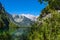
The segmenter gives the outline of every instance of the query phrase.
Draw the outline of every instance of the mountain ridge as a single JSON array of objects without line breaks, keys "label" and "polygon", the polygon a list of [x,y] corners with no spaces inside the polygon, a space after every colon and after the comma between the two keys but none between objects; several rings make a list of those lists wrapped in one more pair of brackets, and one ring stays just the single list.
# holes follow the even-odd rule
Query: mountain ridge
[{"label": "mountain ridge", "polygon": [[7,14],[9,15],[9,19],[14,23],[17,25],[25,27],[28,26],[26,27],[31,26],[31,23],[32,25],[35,21],[36,20],[33,21],[32,19],[25,17],[27,16],[21,15],[13,15]]}]

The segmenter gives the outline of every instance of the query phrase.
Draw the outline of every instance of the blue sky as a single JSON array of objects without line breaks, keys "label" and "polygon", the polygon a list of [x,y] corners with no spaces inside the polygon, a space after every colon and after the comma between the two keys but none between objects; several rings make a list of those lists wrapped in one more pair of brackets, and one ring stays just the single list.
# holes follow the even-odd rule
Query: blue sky
[{"label": "blue sky", "polygon": [[46,5],[47,4],[42,3],[44,4],[41,4],[37,1],[39,0],[0,0],[0,1],[3,5],[6,11],[11,14],[23,14],[21,13],[26,14],[31,14],[36,16],[40,14],[42,10]]}]

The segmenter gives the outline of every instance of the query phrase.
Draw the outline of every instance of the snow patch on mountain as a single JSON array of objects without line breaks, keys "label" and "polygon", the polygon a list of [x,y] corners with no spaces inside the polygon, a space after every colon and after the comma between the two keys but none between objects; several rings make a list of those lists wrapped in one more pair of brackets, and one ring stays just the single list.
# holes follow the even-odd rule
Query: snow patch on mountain
[{"label": "snow patch on mountain", "polygon": [[37,16],[36,16],[29,14],[18,14],[20,15],[16,14],[13,14],[12,17],[13,20],[12,20],[14,23],[23,27],[28,27],[32,25],[30,24],[33,24],[36,20],[37,22]]},{"label": "snow patch on mountain", "polygon": [[32,20],[32,21],[36,21],[38,16],[36,16],[29,14],[19,14],[26,17]]}]

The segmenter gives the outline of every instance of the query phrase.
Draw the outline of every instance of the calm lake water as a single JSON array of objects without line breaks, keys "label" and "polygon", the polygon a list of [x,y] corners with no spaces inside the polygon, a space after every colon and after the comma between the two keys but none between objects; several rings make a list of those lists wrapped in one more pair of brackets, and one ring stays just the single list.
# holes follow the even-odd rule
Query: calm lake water
[{"label": "calm lake water", "polygon": [[25,38],[28,33],[29,33],[30,29],[29,27],[22,27],[18,28],[17,29],[15,28],[11,28],[9,29],[13,32],[11,32],[12,38],[14,40],[23,40],[24,36]]}]

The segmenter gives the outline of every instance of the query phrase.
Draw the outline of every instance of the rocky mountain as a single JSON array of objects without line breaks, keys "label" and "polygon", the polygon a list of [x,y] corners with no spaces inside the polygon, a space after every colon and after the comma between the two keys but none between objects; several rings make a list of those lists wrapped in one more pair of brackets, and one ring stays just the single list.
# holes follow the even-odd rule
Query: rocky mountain
[{"label": "rocky mountain", "polygon": [[39,16],[35,16],[30,14],[21,14],[21,15],[26,17],[30,19],[32,20],[30,21],[37,21],[37,17]]},{"label": "rocky mountain", "polygon": [[[0,17],[0,21],[2,19],[5,22],[6,25],[8,25],[8,23],[6,24],[6,21],[9,21],[7,19],[8,19],[15,24],[22,27],[28,27],[28,26],[31,26],[31,24],[33,24],[34,22],[37,21],[37,17],[29,14],[21,14],[21,15],[11,15],[11,14],[9,14],[8,12],[5,11],[4,7],[2,6],[2,4],[0,3],[0,16],[2,16]],[[3,17],[1,18],[1,17]],[[4,17],[3,16],[4,16]],[[5,20],[6,19],[6,20]],[[0,23],[1,24],[1,23]]]},{"label": "rocky mountain", "polygon": [[7,14],[9,15],[9,19],[14,23],[17,25],[18,25],[22,27],[28,27],[32,25],[30,24],[32,24],[38,19],[34,16],[29,15],[29,18],[28,15],[22,15],[24,14],[19,15],[15,15],[17,14],[13,15]]}]

